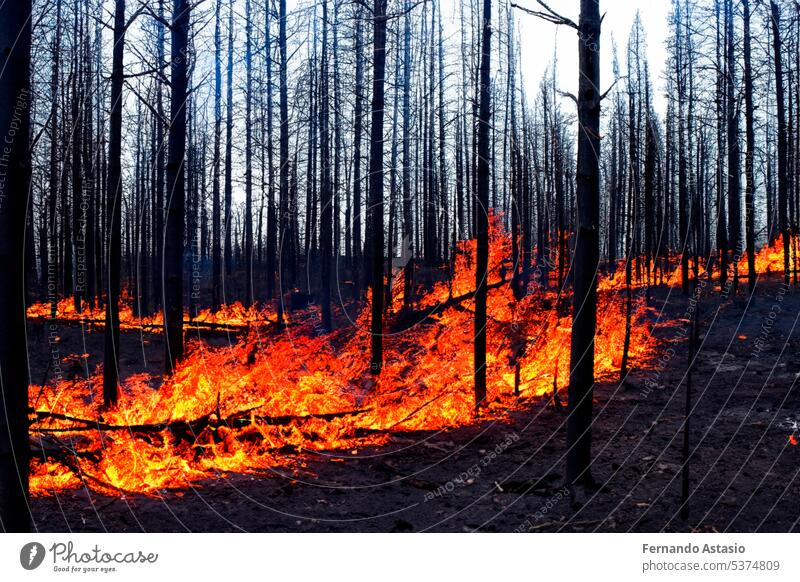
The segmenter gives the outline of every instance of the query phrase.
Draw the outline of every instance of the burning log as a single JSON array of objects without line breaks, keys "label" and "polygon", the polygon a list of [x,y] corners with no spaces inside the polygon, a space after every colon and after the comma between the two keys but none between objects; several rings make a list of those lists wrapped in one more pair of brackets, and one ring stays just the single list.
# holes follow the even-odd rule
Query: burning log
[{"label": "burning log", "polygon": [[255,422],[267,425],[287,425],[293,422],[302,422],[314,419],[325,420],[330,420],[363,414],[372,409],[368,408],[321,414],[267,416],[251,414],[261,406],[238,411],[225,418],[220,419],[216,411],[202,416],[193,420],[179,420],[161,423],[154,423],[123,425],[110,424],[99,420],[90,420],[53,412],[29,410],[35,417],[35,422],[48,419],[66,422],[79,423],[83,426],[69,427],[35,427],[33,431],[44,433],[90,431],[160,432],[168,430],[174,434],[184,432],[197,433],[210,426],[234,426],[243,427]]},{"label": "burning log", "polygon": [[[426,322],[436,313],[451,308],[457,308],[465,301],[472,300],[475,296],[475,292],[472,291],[455,297],[452,297],[443,302],[439,302],[434,305],[420,309],[414,309],[410,307],[404,307],[397,315],[394,322],[393,331],[396,332],[405,331],[419,324]],[[487,290],[499,288],[507,283],[504,279],[488,285]]]},{"label": "burning log", "polygon": [[[253,327],[264,327],[275,326],[277,323],[268,319],[264,319],[245,324],[225,323],[211,322],[192,320],[184,320],[184,326],[190,330],[199,330],[213,332],[240,333],[249,331]],[[52,322],[61,325],[82,325],[103,328],[105,324],[104,320],[95,318],[79,318],[79,319],[67,317],[63,318],[49,319],[34,317],[29,317],[30,321]],[[140,329],[148,331],[159,331],[163,329],[163,323],[154,323],[143,322],[139,323],[125,323],[121,324],[123,329]]]}]

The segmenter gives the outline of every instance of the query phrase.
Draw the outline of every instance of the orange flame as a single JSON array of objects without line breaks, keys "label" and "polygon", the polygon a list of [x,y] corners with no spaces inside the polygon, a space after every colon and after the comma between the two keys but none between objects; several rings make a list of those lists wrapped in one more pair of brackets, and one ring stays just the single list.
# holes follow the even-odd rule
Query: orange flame
[{"label": "orange flame", "polygon": [[[353,324],[321,336],[315,331],[318,315],[314,308],[291,316],[290,327],[279,333],[254,326],[234,344],[217,348],[197,339],[187,344],[187,355],[170,377],[141,373],[124,379],[120,404],[114,410],[101,410],[102,371],[85,378],[30,389],[37,448],[41,449],[32,466],[31,488],[36,496],[85,485],[97,491],[155,494],[164,488],[179,488],[225,472],[246,472],[301,463],[304,451],[345,450],[386,443],[395,431],[444,430],[476,422],[473,382],[474,241],[459,243],[451,280],[434,284],[418,301],[417,310],[428,308],[427,317],[415,325],[403,325],[401,276],[393,291],[393,311],[385,317],[384,370],[375,378],[369,370],[369,306],[363,307]],[[481,416],[502,420],[526,399],[544,396],[568,383],[571,316],[557,311],[555,291],[533,290],[518,302],[501,276],[501,265],[511,252],[511,240],[493,219],[491,232],[488,310],[487,399]],[[625,331],[625,304],[617,293],[602,293],[599,302],[595,361],[598,380],[618,372]],[[634,307],[630,356],[632,364],[643,365],[655,349],[647,308],[640,297]],[[265,319],[267,312],[235,304],[202,316],[208,322],[245,324]],[[60,313],[70,314],[70,303],[59,302]],[[30,317],[41,317],[41,306],[33,306]]]}]

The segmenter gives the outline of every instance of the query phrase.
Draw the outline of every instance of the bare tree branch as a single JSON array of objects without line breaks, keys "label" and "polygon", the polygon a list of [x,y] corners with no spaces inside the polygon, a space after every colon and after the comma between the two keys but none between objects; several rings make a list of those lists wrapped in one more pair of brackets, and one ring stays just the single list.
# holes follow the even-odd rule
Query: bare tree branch
[{"label": "bare tree branch", "polygon": [[524,7],[512,2],[511,6],[519,9],[526,13],[551,23],[558,25],[564,25],[578,30],[578,25],[572,20],[557,13],[544,2],[540,0],[535,1],[546,10],[542,11],[537,11]]}]

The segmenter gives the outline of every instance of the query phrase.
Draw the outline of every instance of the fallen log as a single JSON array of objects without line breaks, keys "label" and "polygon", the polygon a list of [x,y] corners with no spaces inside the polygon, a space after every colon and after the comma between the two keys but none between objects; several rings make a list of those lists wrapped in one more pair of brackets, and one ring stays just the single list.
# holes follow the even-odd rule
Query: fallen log
[{"label": "fallen log", "polygon": [[[195,329],[207,331],[220,331],[234,333],[239,333],[244,331],[248,331],[251,327],[262,327],[275,326],[275,322],[268,319],[261,319],[245,324],[234,324],[188,320],[184,320],[184,327],[191,329]],[[96,327],[104,327],[105,323],[105,319],[87,318],[59,318],[53,319],[45,317],[31,316],[27,321],[46,323],[56,323],[62,325],[84,325]],[[163,323],[121,322],[121,329],[159,330],[163,328]]]},{"label": "fallen log", "polygon": [[[212,412],[193,420],[181,420],[158,423],[135,424],[129,425],[117,425],[98,420],[85,419],[64,414],[45,411],[28,411],[36,418],[32,423],[31,431],[45,433],[66,432],[101,431],[159,432],[166,430],[172,432],[187,432],[196,433],[210,426],[231,426],[238,423],[239,427],[248,425],[254,420],[262,424],[281,426],[289,424],[294,421],[303,422],[314,419],[329,420],[362,414],[372,409],[368,408],[321,414],[267,416],[250,414],[261,407],[255,407],[238,411],[227,417],[219,420],[216,412]],[[70,427],[38,427],[33,424],[47,419],[78,423],[82,426]]]},{"label": "fallen log", "polygon": [[[475,291],[466,293],[428,307],[419,309],[409,308],[404,308],[398,312],[393,323],[393,331],[405,331],[416,325],[423,323],[436,313],[442,310],[458,306],[463,302],[468,300],[474,298]],[[495,289],[507,284],[507,280],[500,280],[500,281],[487,285],[487,290]]]}]

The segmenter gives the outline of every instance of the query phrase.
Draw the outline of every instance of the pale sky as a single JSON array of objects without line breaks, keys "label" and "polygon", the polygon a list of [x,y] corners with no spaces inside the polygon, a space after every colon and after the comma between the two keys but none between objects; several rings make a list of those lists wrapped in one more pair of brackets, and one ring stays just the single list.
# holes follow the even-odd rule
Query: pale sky
[{"label": "pale sky", "polygon": [[[612,35],[617,44],[622,74],[625,66],[625,49],[629,33],[637,10],[639,10],[647,37],[647,55],[655,91],[654,99],[656,111],[664,112],[664,84],[662,80],[667,53],[666,41],[669,34],[667,18],[671,7],[670,0],[600,0],[600,11],[606,15],[602,25],[600,48],[601,52],[601,91],[605,91],[613,81],[612,64]],[[578,74],[578,42],[575,29],[564,26],[557,26],[517,10],[516,19],[519,26],[522,68],[528,95],[532,97],[536,95],[540,80],[550,61],[557,42],[558,78],[560,89],[574,94],[577,90]],[[553,0],[547,4],[557,12],[577,22],[579,11],[579,0]],[[515,0],[518,5],[540,10],[535,0]]]}]

